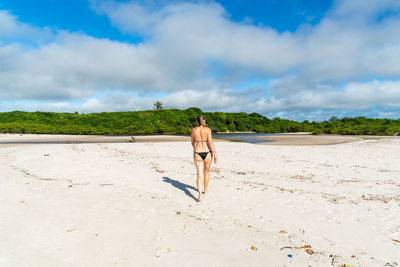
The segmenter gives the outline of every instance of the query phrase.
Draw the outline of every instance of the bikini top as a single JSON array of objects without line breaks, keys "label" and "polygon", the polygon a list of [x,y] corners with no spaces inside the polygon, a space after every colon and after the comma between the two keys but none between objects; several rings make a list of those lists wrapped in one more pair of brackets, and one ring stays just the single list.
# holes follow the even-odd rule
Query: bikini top
[{"label": "bikini top", "polygon": [[207,142],[207,140],[203,141],[195,141],[198,142]]}]

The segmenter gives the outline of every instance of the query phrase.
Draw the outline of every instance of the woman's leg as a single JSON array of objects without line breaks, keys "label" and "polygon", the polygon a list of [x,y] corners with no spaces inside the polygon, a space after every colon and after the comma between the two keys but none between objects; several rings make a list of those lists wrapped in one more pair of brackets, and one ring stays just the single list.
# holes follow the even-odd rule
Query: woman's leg
[{"label": "woman's leg", "polygon": [[211,153],[209,153],[204,161],[204,172],[203,170],[204,176],[204,193],[205,195],[208,191],[209,175],[209,173],[210,167],[212,162],[212,158]]},{"label": "woman's leg", "polygon": [[[198,202],[201,201],[201,189],[203,174],[203,165],[204,165],[202,161],[197,161],[195,156],[194,161],[196,167],[197,173],[197,178],[196,182],[198,191],[198,196],[197,200]],[[197,154],[196,156],[198,156]]]}]

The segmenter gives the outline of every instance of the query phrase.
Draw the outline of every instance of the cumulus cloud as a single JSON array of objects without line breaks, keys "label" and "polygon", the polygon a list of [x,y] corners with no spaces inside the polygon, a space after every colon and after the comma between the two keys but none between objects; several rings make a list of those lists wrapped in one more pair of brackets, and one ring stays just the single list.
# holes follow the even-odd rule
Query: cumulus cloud
[{"label": "cumulus cloud", "polygon": [[177,90],[194,86],[208,86],[213,82],[208,78],[200,79],[195,81],[182,75],[185,71],[180,72],[168,67],[158,56],[158,52],[151,46],[138,45],[115,42],[105,39],[97,39],[87,36],[77,34],[59,33],[56,39],[52,42],[42,46],[38,49],[21,49],[18,44],[11,44],[0,48],[0,58],[4,64],[0,73],[0,98],[41,99],[59,99],[84,97],[108,89],[139,91],[160,91]]},{"label": "cumulus cloud", "polygon": [[[273,99],[280,101],[281,105],[275,105],[275,109],[296,110],[310,111],[314,109],[344,109],[351,110],[366,109],[374,107],[395,107],[400,108],[400,88],[399,86],[400,80],[387,80],[383,81],[373,80],[375,81],[362,82],[354,82],[348,83],[343,87],[330,85],[318,86],[311,89],[313,90],[306,90],[292,91],[291,94],[274,96]],[[296,86],[293,82],[286,84],[286,86],[292,84]],[[270,110],[266,104],[265,106],[265,110]]]},{"label": "cumulus cloud", "polygon": [[52,31],[48,28],[40,28],[32,26],[26,23],[20,22],[17,17],[6,10],[0,10],[0,44],[9,42],[14,41],[26,41],[28,40],[42,43],[51,39],[53,35]]},{"label": "cumulus cloud", "polygon": [[[167,107],[182,108],[197,106],[207,110],[239,111],[256,112],[272,115],[311,114],[322,117],[333,113],[360,112],[376,107],[382,109],[382,114],[393,114],[393,109],[400,109],[400,3],[396,0],[337,0],[324,18],[316,25],[303,24],[294,32],[283,32],[267,27],[232,21],[223,6],[211,1],[134,1],[124,2],[92,0],[93,9],[100,15],[108,16],[112,24],[126,34],[142,35],[144,40],[136,44],[117,42],[64,31],[51,31],[45,28],[39,29],[20,22],[7,11],[0,11],[0,23],[6,25],[0,31],[0,99],[13,99],[52,100],[58,103],[64,103],[68,100],[81,100],[80,104],[66,105],[66,109],[78,109],[85,112],[124,109],[131,106],[148,107],[152,105],[151,96],[156,92],[165,92],[165,96],[160,98]],[[260,78],[270,81],[267,87],[259,89],[244,85],[249,81]],[[39,37],[36,46],[27,47],[15,38],[27,38],[33,34]],[[119,92],[108,95],[108,99],[95,97],[106,90]],[[140,97],[130,97],[133,91]],[[123,102],[126,97],[134,102]]]},{"label": "cumulus cloud", "polygon": [[347,19],[358,19],[362,18],[363,20],[372,18],[386,11],[397,12],[400,10],[400,2],[396,0],[382,0],[378,1],[374,0],[354,0],[350,1],[346,0],[337,0],[336,7],[332,13],[335,16],[343,17]]},{"label": "cumulus cloud", "polygon": [[237,111],[237,107],[239,106],[246,109],[249,109],[260,96],[260,93],[264,90],[251,89],[243,92],[239,92],[229,89],[214,88],[206,91],[192,90],[181,91],[167,95],[160,100],[164,103],[166,107],[172,107],[184,109],[184,108],[196,106],[204,110],[216,110],[229,112],[233,112]]},{"label": "cumulus cloud", "polygon": [[97,9],[108,15],[112,22],[126,32],[142,31],[150,36],[151,43],[158,49],[161,58],[169,63],[176,63],[178,68],[184,69],[193,63],[200,64],[207,60],[214,60],[220,62],[228,68],[233,66],[264,73],[273,74],[289,70],[300,63],[299,52],[293,34],[289,33],[280,34],[271,28],[261,28],[247,24],[235,23],[229,20],[225,11],[218,3],[183,3],[166,5],[159,9],[147,8],[135,1],[125,3],[107,2],[98,5]]},{"label": "cumulus cloud", "polygon": [[[108,15],[111,21],[126,32],[139,30],[149,34],[153,43],[174,57],[179,57],[181,61],[197,62],[210,58],[220,62],[228,68],[234,66],[246,71],[260,72],[266,75],[283,74],[300,69],[302,76],[322,77],[318,79],[332,82],[367,75],[399,75],[399,56],[398,51],[400,43],[400,20],[398,16],[393,16],[373,24],[369,23],[367,15],[372,12],[380,14],[389,11],[396,12],[399,1],[350,1],[338,1],[334,10],[316,26],[304,25],[295,33],[286,32],[280,33],[270,28],[232,22],[227,16],[225,10],[219,5],[215,3],[182,3],[163,6],[158,9],[151,8],[137,1],[122,3],[108,1],[99,5],[97,9]],[[354,20],[356,14],[363,17],[366,21],[359,23]],[[394,65],[389,66],[381,59],[389,59]],[[360,12],[357,7],[365,12]]]},{"label": "cumulus cloud", "polygon": [[106,111],[111,112],[125,111],[146,110],[153,109],[154,99],[149,97],[142,97],[123,92],[108,92],[106,93],[96,94],[88,97],[73,101],[59,100],[27,100],[23,101],[23,106],[18,103],[7,101],[0,101],[0,105],[7,110],[36,111],[61,112],[76,112],[85,113],[102,112]]},{"label": "cumulus cloud", "polygon": [[[230,21],[222,7],[214,3],[166,5],[158,9],[147,8],[135,1],[122,4],[114,3],[114,7],[100,6],[101,11],[109,15],[110,19],[126,31],[145,31],[151,34],[156,44],[168,49],[168,55],[175,57],[179,57],[190,62],[207,59],[219,62],[223,65],[227,77],[253,74],[279,78],[271,79],[270,89],[274,96],[257,101],[253,107],[263,112],[298,109],[308,110],[341,108],[352,109],[389,105],[400,106],[398,98],[398,84],[396,80],[400,75],[400,35],[399,2],[394,0],[376,1],[342,1],[337,1],[331,12],[315,26],[303,25],[294,33],[287,32],[279,33],[273,29],[241,24]],[[139,17],[146,16],[149,23],[139,24],[131,19],[124,19],[127,13],[132,15],[140,8]],[[394,16],[388,15],[379,21],[375,18],[380,15],[386,14],[389,10]],[[359,96],[368,97],[368,101],[361,101]],[[373,78],[388,79],[380,83]],[[363,83],[358,82],[370,78],[371,81]]]}]

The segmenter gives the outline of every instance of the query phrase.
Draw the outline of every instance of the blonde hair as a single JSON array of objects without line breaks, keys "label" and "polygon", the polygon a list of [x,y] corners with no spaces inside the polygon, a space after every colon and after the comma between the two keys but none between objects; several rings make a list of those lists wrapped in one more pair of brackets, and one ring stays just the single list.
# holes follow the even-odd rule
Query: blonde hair
[{"label": "blonde hair", "polygon": [[[200,114],[200,115],[197,116],[197,122],[198,126],[204,125],[203,126],[207,125],[205,123],[205,118],[204,116]],[[204,123],[204,124],[202,123],[203,121]]]}]

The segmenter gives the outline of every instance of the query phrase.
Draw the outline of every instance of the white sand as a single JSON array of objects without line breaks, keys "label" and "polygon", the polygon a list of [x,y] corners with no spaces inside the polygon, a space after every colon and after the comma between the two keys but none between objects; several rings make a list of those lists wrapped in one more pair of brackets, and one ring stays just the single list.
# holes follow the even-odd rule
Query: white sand
[{"label": "white sand", "polygon": [[0,134],[0,144],[15,143],[29,143],[33,144],[40,143],[101,143],[116,143],[139,142],[144,142],[177,141],[187,141],[191,138],[187,136],[159,135],[130,136],[116,136],[94,135],[62,135],[40,134]]},{"label": "white sand", "polygon": [[[327,146],[268,146],[239,143],[215,142],[221,161],[212,167],[209,193],[201,203],[195,203],[195,175],[190,142],[102,144],[47,144],[0,146],[0,267],[127,266],[339,266],[345,264],[356,266],[400,266],[400,243],[393,240],[400,240],[400,139],[393,139],[370,140]],[[300,246],[310,245],[314,254],[309,254]]]}]

